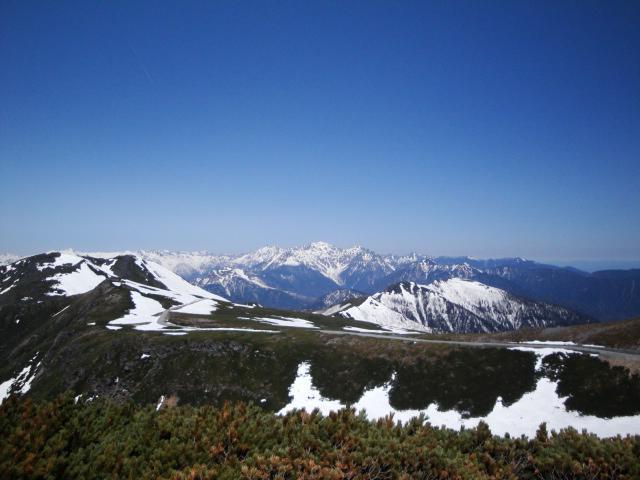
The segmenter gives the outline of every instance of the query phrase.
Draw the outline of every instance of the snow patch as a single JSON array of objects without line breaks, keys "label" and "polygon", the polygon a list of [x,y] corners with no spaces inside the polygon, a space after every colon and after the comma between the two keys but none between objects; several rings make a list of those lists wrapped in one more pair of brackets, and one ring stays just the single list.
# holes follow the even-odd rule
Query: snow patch
[{"label": "snow patch", "polygon": [[345,407],[343,404],[336,400],[331,400],[326,398],[321,395],[317,388],[313,386],[312,379],[310,372],[310,364],[307,362],[303,362],[298,365],[296,378],[289,388],[289,396],[292,397],[291,401],[277,413],[282,415],[296,409],[305,409],[309,411],[318,408],[324,415],[328,415],[331,411],[335,411]]},{"label": "snow patch", "polygon": [[50,292],[46,295],[55,296],[68,296],[81,294],[92,290],[102,282],[107,277],[98,274],[93,271],[86,262],[81,260],[82,262],[79,268],[69,273],[59,273],[48,278],[47,280],[52,280],[58,284],[53,287],[58,292]]},{"label": "snow patch", "polygon": [[[48,268],[52,268],[52,269],[66,265],[76,265],[84,260],[83,258],[76,255],[64,252],[60,252],[59,256],[55,257],[54,262],[48,262],[37,265],[36,267],[40,272]],[[54,252],[48,252],[51,253],[56,253]]]},{"label": "snow patch", "polygon": [[171,309],[172,312],[188,314],[200,315],[204,315],[208,316],[217,309],[218,303],[212,300],[198,300],[192,303],[178,307],[175,307]]},{"label": "snow patch", "polygon": [[146,297],[135,291],[130,291],[131,299],[134,303],[134,308],[130,310],[127,314],[119,319],[111,321],[109,325],[136,325],[136,329],[143,330],[158,329],[158,320],[157,315],[161,314],[165,310],[159,302],[153,299]]},{"label": "snow patch", "polygon": [[315,326],[312,322],[304,319],[288,317],[268,318],[270,317],[256,317],[250,319],[252,320],[273,325],[286,327],[299,328],[313,329],[317,329],[320,327]]},{"label": "snow patch", "polygon": [[382,327],[382,330],[367,329],[365,328],[350,326],[345,326],[342,330],[348,331],[364,333],[383,334],[390,334],[390,333],[403,335],[406,334],[414,334],[417,332],[413,332],[397,328],[387,327]]},{"label": "snow patch", "polygon": [[144,295],[137,291],[130,291],[131,298],[135,307],[131,309],[122,317],[108,323],[107,328],[114,330],[120,329],[122,325],[127,325],[132,326],[135,330],[151,332],[161,332],[168,335],[185,335],[190,332],[219,331],[226,331],[272,333],[278,333],[277,331],[269,330],[262,330],[245,328],[205,327],[207,328],[181,326],[168,322],[170,312],[175,311],[182,313],[193,313],[184,311],[189,309],[189,307],[198,308],[203,307],[194,307],[199,303],[206,305],[206,309],[212,308],[216,308],[217,302],[210,299],[197,300],[191,304],[177,307],[167,310],[157,301]]},{"label": "snow patch", "polygon": [[34,365],[35,359],[37,359],[38,351],[34,356],[16,377],[10,379],[0,384],[0,403],[2,403],[9,395],[12,391],[23,394],[27,393],[31,389],[31,384],[41,364],[41,361]]}]

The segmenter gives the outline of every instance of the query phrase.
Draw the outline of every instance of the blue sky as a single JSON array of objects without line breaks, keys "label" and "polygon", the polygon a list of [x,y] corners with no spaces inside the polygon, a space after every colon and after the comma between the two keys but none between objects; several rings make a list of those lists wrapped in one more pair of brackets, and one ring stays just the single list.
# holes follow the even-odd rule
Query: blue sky
[{"label": "blue sky", "polygon": [[240,252],[267,244],[294,245],[322,239],[340,245],[361,244],[382,252],[491,256],[518,255],[537,259],[640,260],[640,28],[639,2],[271,2],[2,2],[0,9],[0,177],[0,250],[21,253],[68,247],[87,250],[159,248]]}]

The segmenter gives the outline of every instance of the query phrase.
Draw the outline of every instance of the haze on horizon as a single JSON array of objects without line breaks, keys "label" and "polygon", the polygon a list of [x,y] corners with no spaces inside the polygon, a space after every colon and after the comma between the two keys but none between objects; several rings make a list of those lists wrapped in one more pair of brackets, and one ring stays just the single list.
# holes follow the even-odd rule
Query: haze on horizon
[{"label": "haze on horizon", "polygon": [[358,244],[379,252],[486,257],[520,256],[550,263],[626,268],[640,263],[640,2],[586,2],[486,3],[460,2],[343,3],[256,2],[95,4],[84,2],[32,5],[20,1],[0,4],[0,35],[0,157],[0,251],[22,254],[71,247],[79,250],[168,249],[239,253],[271,244],[288,247],[323,239],[342,247]]}]

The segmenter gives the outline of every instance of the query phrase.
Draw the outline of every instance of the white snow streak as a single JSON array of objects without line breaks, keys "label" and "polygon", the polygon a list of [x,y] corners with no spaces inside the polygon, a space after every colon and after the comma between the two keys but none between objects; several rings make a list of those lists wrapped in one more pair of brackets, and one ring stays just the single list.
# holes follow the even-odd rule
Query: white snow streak
[{"label": "white snow streak", "polygon": [[318,329],[320,327],[315,326],[312,322],[304,319],[288,317],[268,318],[270,317],[256,317],[250,319],[252,320],[273,325],[280,326],[298,328],[314,329]]},{"label": "white snow streak", "polygon": [[71,306],[69,305],[66,306],[61,309],[61,310],[56,313],[52,315],[52,318],[57,316],[63,312]]},{"label": "white snow streak", "polygon": [[171,310],[172,312],[188,314],[201,315],[209,315],[217,309],[217,302],[210,300],[206,299],[204,300],[199,300],[195,302],[179,307],[175,307]]},{"label": "white snow streak", "polygon": [[409,331],[397,328],[387,327],[383,326],[381,330],[369,329],[351,326],[344,326],[343,330],[363,333],[384,334],[388,334],[390,333],[403,335],[404,334],[415,334],[416,332]]},{"label": "white snow streak", "polygon": [[109,325],[136,325],[136,329],[145,330],[163,328],[157,324],[158,320],[157,315],[161,314],[164,310],[163,306],[158,301],[144,296],[138,292],[130,291],[131,298],[135,306],[126,315],[119,319],[111,321]]},{"label": "white snow streak", "polygon": [[0,295],[2,295],[6,293],[10,290],[15,287],[17,283],[15,283],[13,284],[1,291],[0,290]]}]

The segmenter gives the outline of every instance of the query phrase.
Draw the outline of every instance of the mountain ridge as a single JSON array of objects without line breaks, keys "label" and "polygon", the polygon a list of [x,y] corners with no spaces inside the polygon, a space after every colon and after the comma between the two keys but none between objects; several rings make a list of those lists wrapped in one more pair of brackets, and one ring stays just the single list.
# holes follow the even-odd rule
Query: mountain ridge
[{"label": "mountain ridge", "polygon": [[330,307],[323,313],[364,321],[368,321],[382,326],[405,328],[413,321],[430,333],[485,333],[514,330],[524,327],[545,327],[589,323],[594,321],[586,316],[575,313],[558,306],[529,300],[517,297],[503,290],[485,285],[476,281],[457,278],[451,278],[446,280],[437,280],[427,285],[420,285],[413,282],[400,282],[364,299],[359,299],[356,305],[348,302],[338,308]]}]

